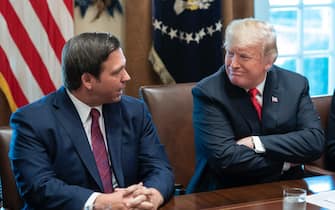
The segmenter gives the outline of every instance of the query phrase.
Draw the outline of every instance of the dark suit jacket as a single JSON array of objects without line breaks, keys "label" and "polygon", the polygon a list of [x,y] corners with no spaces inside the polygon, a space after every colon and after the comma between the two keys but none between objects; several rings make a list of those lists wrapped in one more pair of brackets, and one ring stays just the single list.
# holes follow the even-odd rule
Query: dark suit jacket
[{"label": "dark suit jacket", "polygon": [[[67,210],[74,209],[78,210],[83,208],[86,201],[94,191],[102,192],[102,185],[92,152],[79,116],[65,89],[61,89],[32,104],[25,106],[14,113],[11,119],[11,125],[14,130],[9,156],[11,160],[19,191],[26,203],[25,209],[62,209]],[[159,142],[156,130],[152,123],[150,115],[141,101],[124,95],[120,102],[116,103],[103,105],[103,109],[109,153],[112,164],[113,171],[116,177],[119,187],[125,187],[142,181],[146,187],[153,187],[160,191],[166,201],[173,194],[174,178],[164,148]]]},{"label": "dark suit jacket", "polygon": [[[196,158],[196,169],[188,187],[187,192],[214,190],[220,188],[273,181],[281,179],[281,173],[284,162],[303,163],[317,159],[321,154],[324,144],[324,138],[319,117],[313,106],[309,93],[309,88],[307,80],[298,74],[273,66],[268,73],[263,93],[262,122],[258,120],[256,112],[251,103],[248,93],[243,89],[233,85],[227,77],[224,67],[214,74],[200,81],[192,90],[194,102],[193,121],[195,132]],[[237,145],[235,141],[248,136],[259,136],[266,150],[265,154],[257,154],[251,149],[243,145]]]},{"label": "dark suit jacket", "polygon": [[326,158],[328,168],[335,171],[335,90],[332,97],[332,99],[328,121],[327,134],[327,153]]}]

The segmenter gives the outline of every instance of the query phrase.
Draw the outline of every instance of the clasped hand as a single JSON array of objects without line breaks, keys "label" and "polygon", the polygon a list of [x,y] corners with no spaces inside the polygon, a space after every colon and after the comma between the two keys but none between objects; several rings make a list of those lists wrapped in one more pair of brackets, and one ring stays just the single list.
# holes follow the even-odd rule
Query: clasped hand
[{"label": "clasped hand", "polygon": [[159,191],[153,188],[147,188],[141,183],[138,184],[132,185],[126,188],[115,188],[115,192],[107,194],[102,194],[97,197],[94,203],[94,210],[106,210],[110,209],[115,210],[156,210],[163,202],[163,198]]}]

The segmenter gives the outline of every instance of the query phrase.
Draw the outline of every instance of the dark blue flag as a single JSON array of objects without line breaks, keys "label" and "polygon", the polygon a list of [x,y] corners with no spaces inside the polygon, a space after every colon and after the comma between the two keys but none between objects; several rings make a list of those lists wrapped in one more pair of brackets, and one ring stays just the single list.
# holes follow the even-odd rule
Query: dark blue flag
[{"label": "dark blue flag", "polygon": [[[80,9],[81,16],[84,17],[89,6],[93,5],[94,4],[98,4],[101,6],[97,6],[99,11],[98,12],[95,19],[98,19],[105,8],[111,16],[114,16],[114,8],[122,14],[123,10],[122,9],[121,3],[117,0],[109,1],[111,0],[75,0],[75,6],[78,6]],[[101,8],[99,7],[102,6]]]},{"label": "dark blue flag", "polygon": [[216,71],[223,64],[222,49],[222,33],[221,10],[221,0],[153,0],[153,46],[150,52],[149,59],[152,62],[154,69],[159,75],[163,83],[170,83],[195,82]]}]

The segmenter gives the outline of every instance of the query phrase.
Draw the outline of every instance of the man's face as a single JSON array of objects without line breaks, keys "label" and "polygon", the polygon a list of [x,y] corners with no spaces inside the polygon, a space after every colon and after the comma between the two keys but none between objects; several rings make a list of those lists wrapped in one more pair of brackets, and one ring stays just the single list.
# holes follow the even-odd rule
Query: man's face
[{"label": "man's face", "polygon": [[230,80],[233,84],[242,88],[248,89],[256,87],[259,84],[264,80],[267,70],[271,67],[272,63],[268,61],[270,60],[264,58],[261,47],[254,45],[256,46],[240,47],[235,47],[227,48],[225,58],[226,72]]},{"label": "man's face", "polygon": [[111,53],[108,57],[106,61],[103,62],[101,66],[102,70],[98,79],[94,78],[92,82],[92,86],[91,97],[93,97],[96,104],[100,104],[117,102],[121,100],[121,96],[126,86],[126,82],[131,79],[125,68],[126,62],[125,57],[121,48],[119,48]]}]

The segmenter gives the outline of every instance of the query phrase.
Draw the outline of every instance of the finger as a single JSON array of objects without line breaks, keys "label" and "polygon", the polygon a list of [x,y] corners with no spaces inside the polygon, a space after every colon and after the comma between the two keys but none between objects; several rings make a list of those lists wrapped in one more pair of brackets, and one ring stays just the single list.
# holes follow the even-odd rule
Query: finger
[{"label": "finger", "polygon": [[127,192],[128,191],[124,188],[116,188],[113,193],[115,194],[119,194],[119,196],[124,197],[126,196]]},{"label": "finger", "polygon": [[155,205],[151,202],[145,201],[141,203],[138,207],[138,209],[148,210],[152,210],[154,206]]},{"label": "finger", "polygon": [[122,188],[116,191],[121,191],[125,192],[123,194],[123,196],[128,196],[138,189],[142,187],[142,184],[141,183],[139,184],[132,185],[126,188]]},{"label": "finger", "polygon": [[130,192],[134,192],[134,191],[143,187],[143,184],[141,183],[137,184],[135,184],[130,186],[126,188],[125,189]]},{"label": "finger", "polygon": [[136,197],[135,197],[128,202],[127,201],[127,205],[126,203],[127,207],[133,208],[136,207],[143,202],[147,200],[147,197],[144,195],[140,195]]},{"label": "finger", "polygon": [[143,188],[137,190],[132,194],[135,196],[142,195],[151,196],[153,193],[152,188],[141,187]]},{"label": "finger", "polygon": [[126,189],[124,188],[115,188],[114,190],[115,192],[119,192],[126,191]]}]

